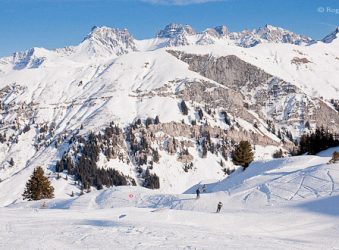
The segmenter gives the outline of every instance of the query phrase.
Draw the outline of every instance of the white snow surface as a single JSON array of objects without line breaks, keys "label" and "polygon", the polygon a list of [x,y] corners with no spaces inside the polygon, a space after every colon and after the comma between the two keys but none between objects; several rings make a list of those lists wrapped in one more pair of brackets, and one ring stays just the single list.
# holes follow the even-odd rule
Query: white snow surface
[{"label": "white snow surface", "polygon": [[[137,187],[116,187],[98,191],[94,190],[79,197],[77,190],[75,197],[69,197],[71,189],[62,184],[67,182],[61,179],[52,183],[58,191],[56,199],[30,202],[20,202],[1,208],[0,227],[0,249],[116,249],[226,249],[339,249],[339,241],[337,237],[339,230],[339,214],[338,210],[339,200],[339,164],[327,164],[333,151],[339,148],[333,148],[314,156],[300,156],[267,161],[256,161],[244,172],[238,170],[220,182],[208,181],[202,182],[198,185],[206,184],[207,190],[197,200],[194,193],[197,187],[193,187],[184,194],[173,195]],[[215,214],[216,206],[220,200],[224,205],[220,214]]]}]

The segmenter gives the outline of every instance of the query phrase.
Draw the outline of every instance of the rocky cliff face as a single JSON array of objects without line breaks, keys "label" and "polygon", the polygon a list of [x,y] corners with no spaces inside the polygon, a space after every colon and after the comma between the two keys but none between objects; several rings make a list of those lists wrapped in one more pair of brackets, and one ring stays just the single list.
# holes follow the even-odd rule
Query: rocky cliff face
[{"label": "rocky cliff face", "polygon": [[[168,51],[172,54],[183,61],[189,64],[190,69],[208,78],[217,82],[230,89],[234,92],[225,98],[232,103],[236,103],[241,107],[241,102],[250,110],[255,111],[261,119],[266,120],[271,119],[284,130],[294,130],[297,137],[305,130],[305,123],[315,126],[320,126],[324,125],[337,134],[338,132],[339,117],[336,111],[321,100],[316,98],[309,97],[293,84],[284,81],[267,73],[260,69],[232,55],[223,57],[215,58],[208,55],[195,55],[174,51]],[[225,106],[230,110],[235,109],[229,106]],[[207,98],[201,92],[201,97]],[[213,103],[212,98],[209,102]],[[193,96],[195,91],[192,91]],[[219,98],[214,99],[219,100]]]}]

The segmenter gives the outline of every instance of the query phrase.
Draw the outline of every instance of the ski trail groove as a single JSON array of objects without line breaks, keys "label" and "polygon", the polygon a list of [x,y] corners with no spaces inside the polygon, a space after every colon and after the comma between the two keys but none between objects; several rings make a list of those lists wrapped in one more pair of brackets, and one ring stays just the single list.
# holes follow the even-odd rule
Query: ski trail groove
[{"label": "ski trail groove", "polygon": [[303,185],[305,177],[306,176],[303,176],[297,189],[295,193],[291,196],[289,200],[292,200],[297,194],[301,197],[305,198],[302,196],[297,193],[301,190],[301,189]]},{"label": "ski trail groove", "polygon": [[334,190],[334,182],[333,178],[330,173],[328,169],[327,174],[331,182],[331,190],[329,195],[331,196]]}]

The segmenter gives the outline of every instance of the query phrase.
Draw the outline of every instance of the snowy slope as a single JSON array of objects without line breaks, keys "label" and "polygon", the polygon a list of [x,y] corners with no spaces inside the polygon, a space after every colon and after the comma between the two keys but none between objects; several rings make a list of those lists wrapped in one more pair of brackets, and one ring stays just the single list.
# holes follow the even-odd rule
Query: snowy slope
[{"label": "snowy slope", "polygon": [[[204,43],[190,43],[186,46],[166,48],[167,39],[176,39],[182,32],[160,33],[157,38],[140,41],[135,40],[127,31],[103,27],[95,27],[79,45],[55,50],[35,48],[0,59],[1,119],[0,134],[6,133],[6,143],[0,143],[0,190],[0,203],[5,206],[20,199],[25,183],[36,166],[42,165],[53,181],[54,185],[61,185],[59,197],[63,198],[72,191],[78,191],[77,187],[71,186],[71,180],[62,184],[55,182],[54,169],[56,162],[70,146],[65,142],[58,149],[53,144],[57,139],[65,137],[65,141],[69,139],[75,134],[85,135],[90,131],[99,131],[112,121],[123,127],[128,125],[136,119],[159,116],[162,123],[176,122],[189,124],[197,115],[193,101],[188,104],[190,111],[188,116],[183,116],[178,107],[180,99],[177,94],[189,83],[211,85],[206,94],[214,89],[228,90],[227,88],[190,70],[188,65],[170,54],[167,50],[177,50],[195,54],[208,54],[216,56],[234,55],[271,74],[302,88],[309,96],[322,96],[326,98],[338,98],[338,88],[337,74],[339,70],[338,39],[334,38],[328,43],[318,42],[309,46],[297,45],[275,41],[265,42],[251,48],[245,48],[238,46],[232,42],[226,43],[219,37],[214,44]],[[194,156],[194,170],[186,174],[175,157],[162,152],[160,162],[153,171],[160,176],[162,192],[181,193],[202,180],[207,179],[214,181],[224,178],[225,174],[219,164],[221,156],[209,155],[206,159],[200,157],[195,146],[191,146],[190,154]],[[257,130],[249,121],[260,116],[253,111],[246,111],[247,120],[233,116],[238,110],[231,110],[232,122],[237,123],[248,133],[261,135],[273,145],[264,148],[258,158],[271,158],[272,153],[277,149],[284,146],[278,138],[267,130],[264,120]],[[108,168],[115,168],[124,173],[136,178],[135,166],[123,164],[117,160],[107,162],[103,156],[99,167]],[[214,126],[226,130],[230,128],[219,116],[215,117],[205,114],[204,120],[199,123],[207,122]],[[36,145],[40,139],[39,129],[44,124],[53,125],[56,129],[37,148]],[[203,36],[186,27],[182,31],[190,36]],[[214,29],[220,36],[227,33],[224,27]],[[31,125],[31,130],[25,133],[23,131],[26,125]],[[15,167],[9,167],[10,158],[14,159]],[[233,168],[230,160],[224,163]],[[211,30],[204,35],[213,36]],[[201,108],[206,104],[200,102]],[[196,142],[190,137],[191,142]]]},{"label": "snowy slope", "polygon": [[[169,195],[162,191],[154,191],[138,187],[119,187],[111,188],[101,191],[92,190],[92,192],[75,198],[69,197],[73,190],[76,194],[80,191],[66,184],[70,181],[65,181],[64,179],[56,180],[52,182],[56,189],[56,199],[45,202],[48,207],[62,209],[76,209],[83,208],[98,209],[122,207],[159,208],[165,208],[183,210],[191,210],[204,212],[213,211],[216,201],[221,200],[230,207],[235,208],[247,208],[264,207],[268,205],[286,205],[297,204],[311,200],[324,198],[338,195],[339,175],[338,164],[328,164],[332,152],[339,149],[332,148],[319,154],[318,156],[300,156],[274,160],[258,161],[253,162],[248,169],[244,172],[240,169],[228,177],[223,180],[216,182],[209,180],[202,181],[188,190],[185,195]],[[206,184],[206,194],[202,194],[203,201],[195,201],[195,191],[197,187],[201,187],[203,183]],[[36,202],[27,202],[10,205],[10,207],[40,207],[41,201]],[[12,186],[12,190],[20,188]]]},{"label": "snowy slope", "polygon": [[211,185],[210,190],[214,192],[221,191],[226,191],[235,200],[240,201],[245,204],[250,203],[259,204],[257,205],[283,203],[291,201],[304,201],[309,199],[320,198],[331,196],[337,196],[339,191],[338,187],[339,183],[338,181],[339,177],[338,164],[328,164],[333,152],[339,150],[338,148],[325,151],[316,156],[302,156],[266,161],[259,161],[253,162],[247,170],[234,175],[215,185]]},{"label": "snowy slope", "polygon": [[55,249],[59,248],[78,249],[110,249],[114,248],[127,249],[225,249],[225,246],[236,249],[338,249],[337,231],[338,217],[311,213],[302,209],[282,208],[267,209],[259,211],[239,211],[227,208],[222,214],[206,213],[186,211],[125,208],[120,208],[96,210],[6,209],[0,209],[2,215],[0,219],[0,235],[3,236],[0,245],[1,249]]},{"label": "snowy slope", "polygon": [[[115,246],[124,249],[134,248],[139,249],[163,248],[168,249],[222,249],[226,246],[236,249],[273,249],[335,249],[339,247],[338,235],[338,194],[339,177],[338,164],[327,164],[332,152],[338,148],[333,148],[314,156],[303,156],[263,162],[257,160],[244,172],[236,172],[221,182],[207,184],[207,193],[203,193],[198,201],[193,194],[172,195],[137,187],[117,187],[98,191],[94,190],[82,196],[58,198],[52,200],[18,203],[5,208],[0,208],[1,213],[0,234],[4,238],[0,243],[0,248],[12,248],[21,249],[25,241],[25,248],[66,248],[79,249],[85,247],[89,248],[110,249]],[[215,214],[216,205],[221,200],[224,205],[220,214]],[[44,203],[45,209],[40,209]]]},{"label": "snowy slope", "polygon": [[[46,207],[61,209],[76,209],[80,208],[103,209],[121,207],[160,208],[206,212],[213,211],[217,200],[220,200],[229,207],[242,209],[275,206],[295,205],[313,200],[339,196],[339,164],[328,164],[333,152],[339,150],[339,147],[326,150],[315,156],[301,156],[261,161],[255,161],[244,171],[240,168],[229,176],[216,182],[212,180],[202,180],[182,194],[166,194],[166,191],[151,190],[139,187],[115,187],[100,191],[94,190],[87,194],[73,198],[69,197],[71,190],[65,185],[59,184],[68,182],[62,179],[52,182],[59,188],[60,194],[54,200],[46,201]],[[8,207],[39,207],[42,201],[35,202],[19,202]],[[198,187],[202,187],[205,183],[207,192],[202,194],[202,200],[195,201],[195,192]]]}]

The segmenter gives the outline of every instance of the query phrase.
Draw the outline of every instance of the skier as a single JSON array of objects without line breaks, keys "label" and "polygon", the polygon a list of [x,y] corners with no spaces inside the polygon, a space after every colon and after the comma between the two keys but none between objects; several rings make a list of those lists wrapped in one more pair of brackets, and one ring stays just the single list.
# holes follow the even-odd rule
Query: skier
[{"label": "skier", "polygon": [[198,199],[200,198],[200,189],[199,187],[196,191],[196,196],[197,194],[196,199]]},{"label": "skier", "polygon": [[216,213],[219,213],[223,205],[222,202],[219,202],[217,206],[217,210]]}]

